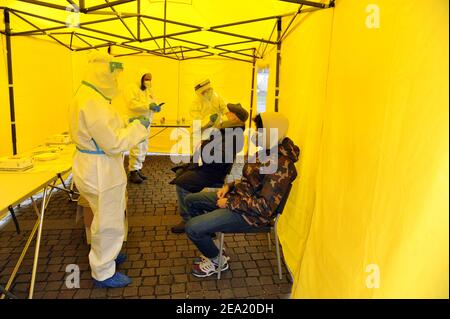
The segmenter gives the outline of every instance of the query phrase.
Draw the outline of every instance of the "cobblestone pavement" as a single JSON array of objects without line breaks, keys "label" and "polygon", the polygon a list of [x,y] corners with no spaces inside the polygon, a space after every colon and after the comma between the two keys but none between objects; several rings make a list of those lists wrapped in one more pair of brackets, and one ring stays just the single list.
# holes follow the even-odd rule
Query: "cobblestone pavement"
[{"label": "cobblestone pavement", "polygon": [[[76,203],[70,202],[66,194],[59,191],[54,193],[46,212],[39,259],[34,298],[178,298],[288,298],[291,288],[285,267],[283,265],[283,280],[278,279],[275,250],[273,243],[269,246],[266,234],[229,234],[225,236],[226,253],[230,256],[230,269],[222,273],[222,279],[218,281],[215,275],[203,280],[190,275],[192,261],[199,253],[184,234],[176,236],[170,232],[170,227],[180,221],[177,211],[176,195],[173,186],[168,184],[172,177],[170,157],[165,156],[148,156],[143,171],[149,178],[141,185],[128,184],[128,194],[129,232],[127,241],[123,247],[123,251],[128,254],[128,259],[119,269],[132,278],[133,282],[129,287],[117,289],[95,289],[91,280],[88,259],[89,246],[86,244],[84,228],[81,223],[76,224]],[[20,235],[16,233],[11,221],[0,231],[0,285],[5,286],[33,226],[36,216],[30,204],[23,204],[17,211],[22,231]],[[27,298],[30,281],[35,241],[33,241],[12,287],[12,292],[21,298]],[[71,264],[79,265],[81,282],[79,289],[67,289],[65,282],[67,276],[66,267]],[[237,177],[242,166],[236,164],[231,175]]]}]

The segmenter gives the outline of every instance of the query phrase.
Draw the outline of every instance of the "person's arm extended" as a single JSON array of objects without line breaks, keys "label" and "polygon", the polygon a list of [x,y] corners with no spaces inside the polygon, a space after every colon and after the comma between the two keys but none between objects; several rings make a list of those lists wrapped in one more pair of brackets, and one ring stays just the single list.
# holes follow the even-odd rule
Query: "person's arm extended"
[{"label": "person's arm extended", "polygon": [[96,103],[93,103],[88,106],[89,110],[89,115],[83,114],[82,115],[87,126],[88,131],[97,144],[105,153],[113,155],[121,153],[130,149],[145,139],[148,134],[147,130],[137,119],[130,124],[117,129],[112,129],[110,122],[115,116],[113,112],[109,109]]},{"label": "person's arm extended", "polygon": [[125,93],[125,100],[127,104],[128,109],[135,112],[141,113],[149,110],[149,104],[145,103],[139,99],[139,91],[138,93],[139,88],[135,87],[128,87]]},{"label": "person's arm extended", "polygon": [[277,173],[265,175],[262,189],[254,194],[245,194],[242,196],[233,194],[228,197],[227,207],[231,210],[243,213],[246,212],[253,212],[265,218],[271,217],[277,208],[286,192],[291,181],[296,173],[293,163],[289,162],[288,166],[278,169]]}]

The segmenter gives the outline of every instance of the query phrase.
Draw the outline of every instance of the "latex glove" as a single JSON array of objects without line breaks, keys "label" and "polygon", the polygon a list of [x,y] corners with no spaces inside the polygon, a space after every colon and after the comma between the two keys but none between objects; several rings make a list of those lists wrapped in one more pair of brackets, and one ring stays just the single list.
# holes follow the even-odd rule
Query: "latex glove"
[{"label": "latex glove", "polygon": [[161,106],[153,102],[152,104],[151,102],[149,109],[154,112],[157,113],[161,111]]},{"label": "latex glove", "polygon": [[150,122],[149,119],[143,116],[138,116],[140,117],[130,118],[129,121],[130,123],[134,121],[135,120],[139,120],[142,125],[146,128],[148,128],[150,126]]},{"label": "latex glove", "polygon": [[218,114],[212,114],[210,117],[210,121],[214,123],[217,119],[218,118]]}]

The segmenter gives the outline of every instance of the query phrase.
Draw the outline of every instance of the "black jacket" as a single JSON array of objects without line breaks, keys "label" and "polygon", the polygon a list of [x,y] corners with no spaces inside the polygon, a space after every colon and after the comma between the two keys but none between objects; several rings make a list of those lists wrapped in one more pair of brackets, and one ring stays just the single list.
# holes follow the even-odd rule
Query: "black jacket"
[{"label": "black jacket", "polygon": [[[211,135],[209,139],[202,142],[200,149],[202,161],[202,166],[197,163],[193,163],[192,158],[190,163],[171,168],[176,173],[176,177],[169,183],[177,185],[190,192],[198,192],[207,187],[218,187],[224,184],[226,176],[230,173],[237,154],[243,149],[244,139],[243,133],[245,128],[245,124],[235,125],[224,123],[220,129],[216,131],[220,132],[221,139],[216,138],[220,135]],[[204,156],[208,154],[212,157],[212,161],[207,162],[208,158]],[[234,134],[230,135],[232,129]]]}]

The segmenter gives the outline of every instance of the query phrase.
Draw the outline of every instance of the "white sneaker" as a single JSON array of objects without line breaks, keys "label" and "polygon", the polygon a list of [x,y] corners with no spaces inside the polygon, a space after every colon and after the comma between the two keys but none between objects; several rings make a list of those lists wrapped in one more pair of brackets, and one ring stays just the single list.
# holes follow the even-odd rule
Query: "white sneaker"
[{"label": "white sneaker", "polygon": [[[218,263],[214,262],[204,256],[205,260],[199,264],[194,264],[193,267],[192,273],[194,276],[202,278],[211,276],[212,275],[218,273],[218,269],[219,267]],[[229,260],[224,256],[222,256],[222,271],[227,270],[229,267],[227,260]]]}]

